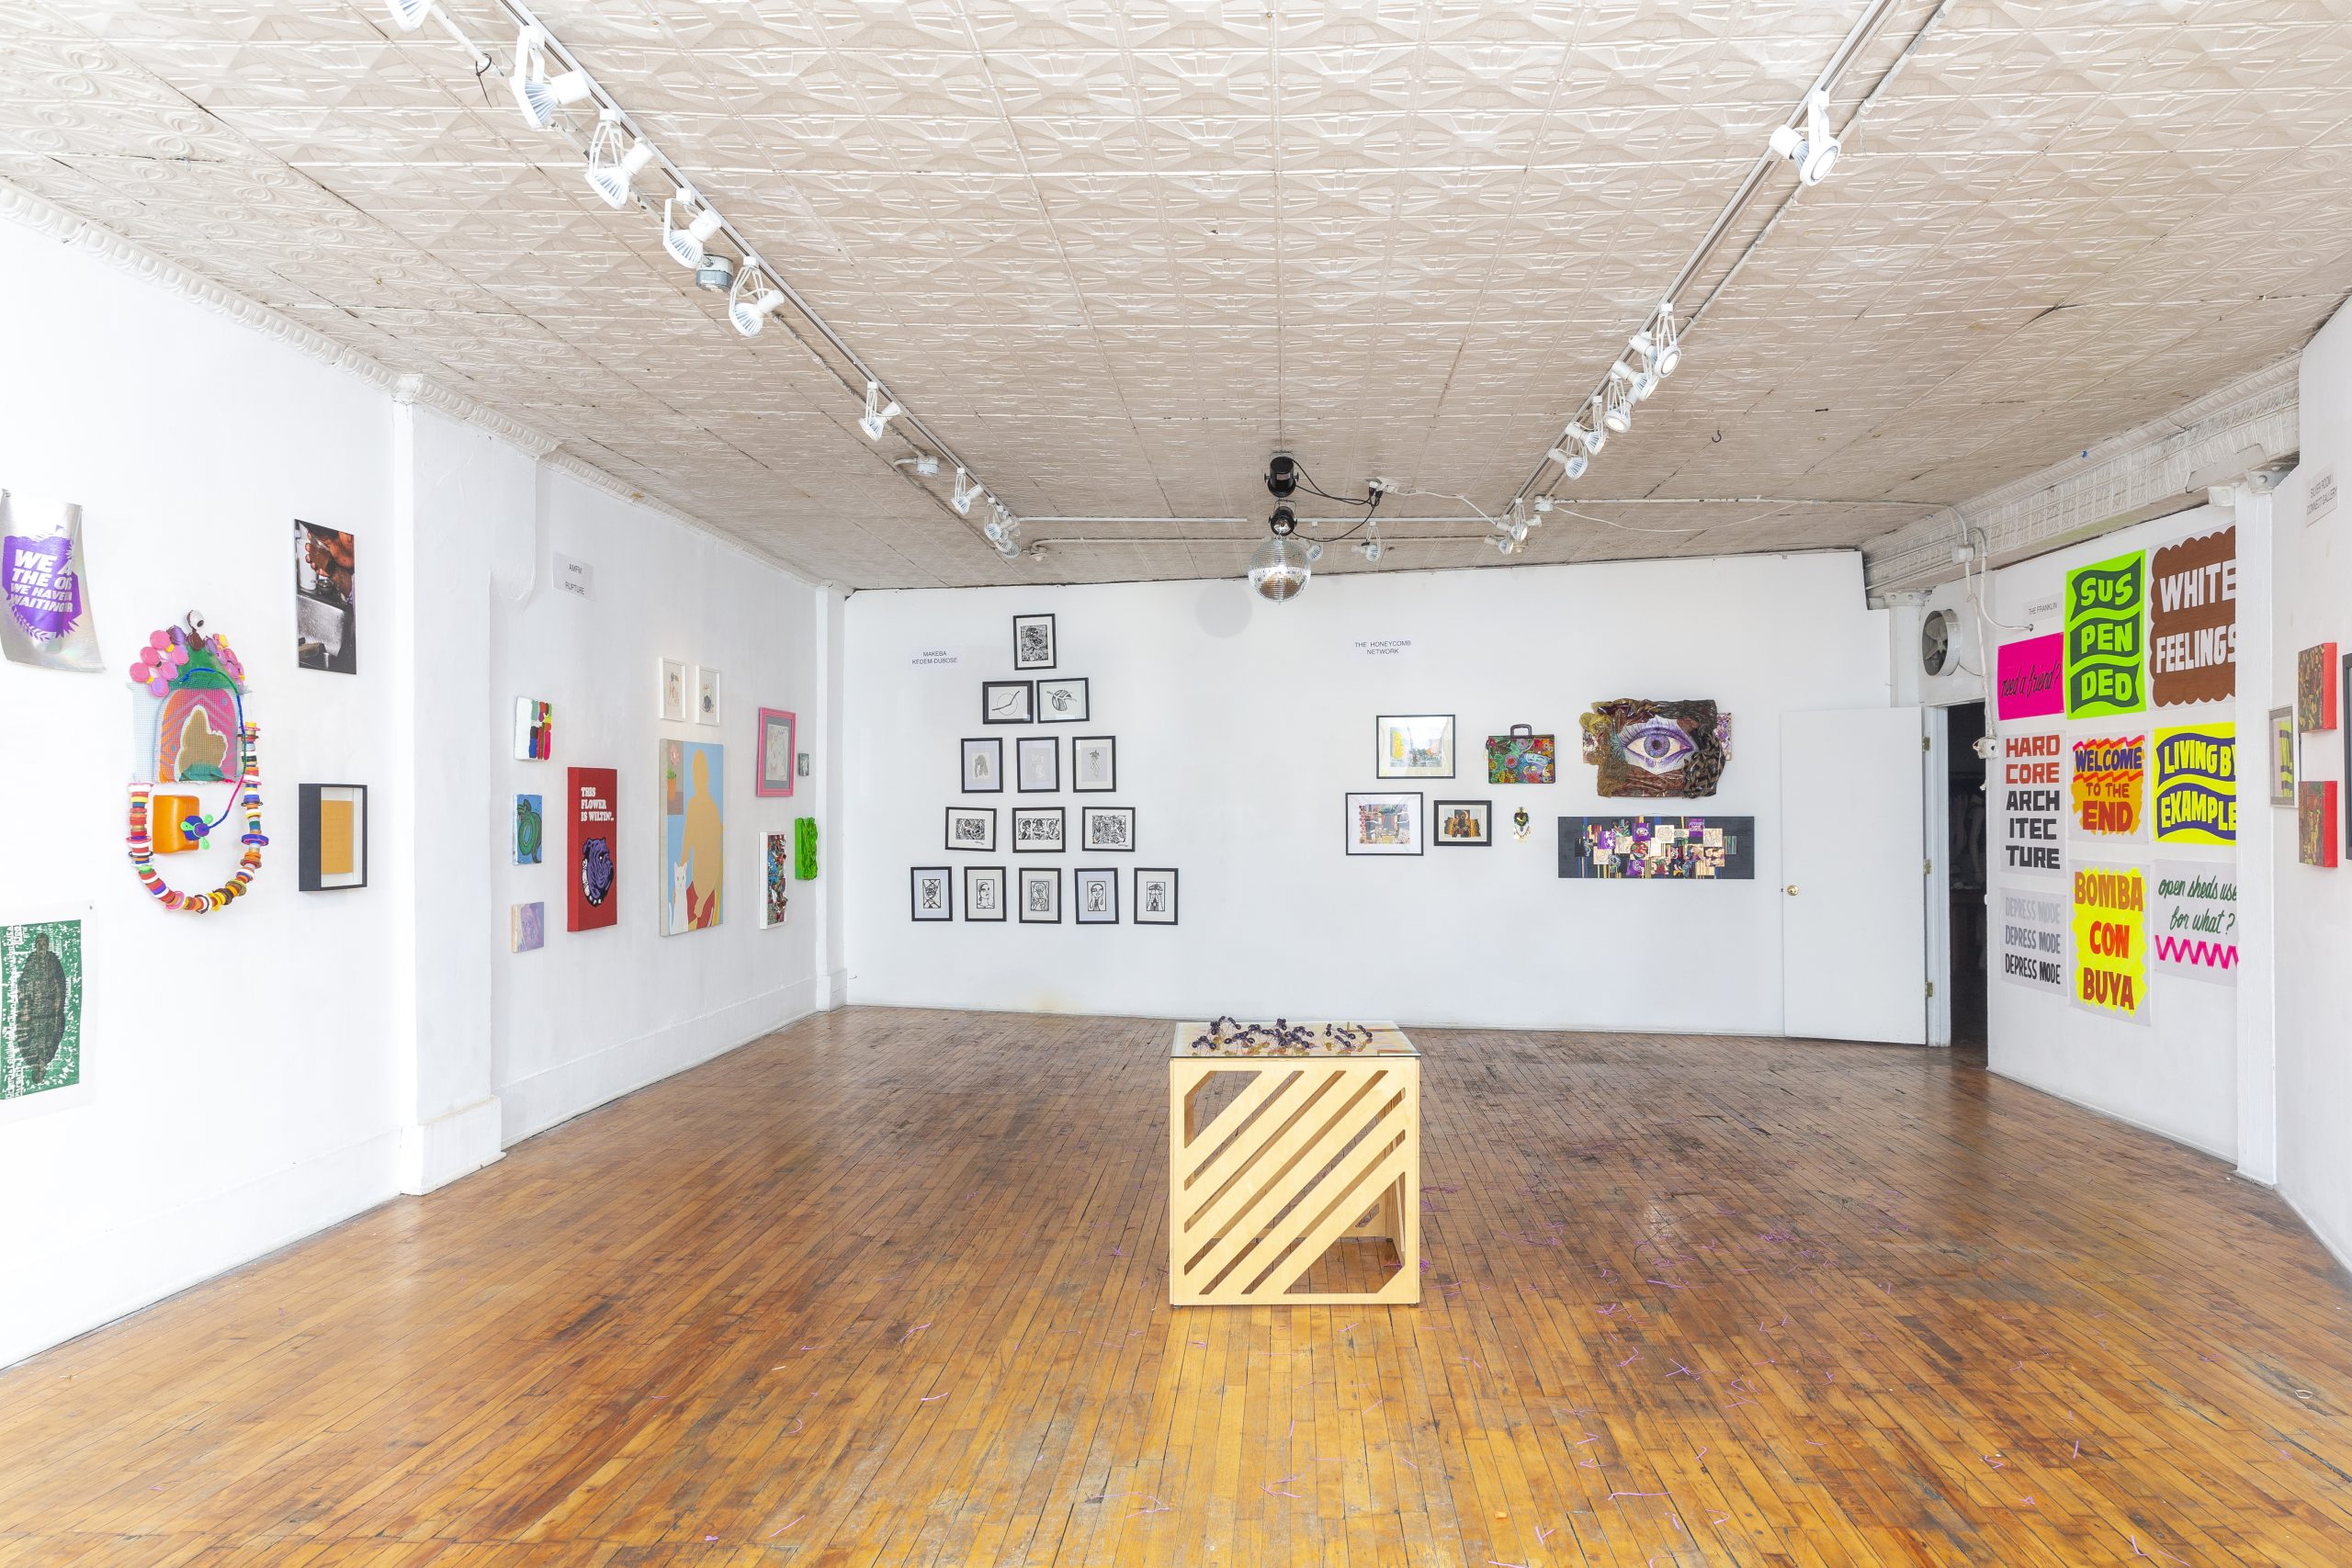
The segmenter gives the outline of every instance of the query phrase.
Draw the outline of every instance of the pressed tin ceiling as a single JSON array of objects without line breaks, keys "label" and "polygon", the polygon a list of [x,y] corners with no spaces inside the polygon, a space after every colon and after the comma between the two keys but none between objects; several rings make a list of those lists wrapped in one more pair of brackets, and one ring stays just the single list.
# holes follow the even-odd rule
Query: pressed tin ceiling
[{"label": "pressed tin ceiling", "polygon": [[[746,343],[660,249],[656,222],[594,200],[572,141],[524,129],[508,96],[434,27],[403,35],[360,0],[0,0],[0,176],[357,350],[543,432],[570,453],[802,573],[858,587],[1233,575],[1262,532],[1264,457],[1285,446],[1326,489],[1358,493],[1374,473],[1424,492],[1389,502],[1385,570],[1499,563],[1458,493],[1492,512],[1512,496],[1864,9],[1863,0],[1257,4],[969,0],[546,0],[538,16],[830,324],[1028,524],[1045,556],[1007,562],[889,462],[912,449],[857,434],[858,400],[781,329]],[[2050,463],[2296,347],[2352,288],[2352,4],[1950,1],[1899,0],[1837,91],[1838,123],[1917,39],[1828,182],[1802,195],[1687,340],[1683,367],[1566,494],[1521,562],[1855,545]],[[448,0],[448,12],[503,63],[514,30],[492,0]],[[1724,264],[1794,186],[1780,166]],[[1336,548],[1321,570],[1364,569]]]}]

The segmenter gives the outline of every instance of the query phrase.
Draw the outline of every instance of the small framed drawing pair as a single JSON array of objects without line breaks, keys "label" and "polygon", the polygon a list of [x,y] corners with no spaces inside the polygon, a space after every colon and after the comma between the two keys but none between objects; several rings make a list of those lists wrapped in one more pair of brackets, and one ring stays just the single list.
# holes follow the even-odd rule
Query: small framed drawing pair
[{"label": "small framed drawing pair", "polygon": [[983,723],[996,725],[1083,722],[1090,718],[1089,681],[1084,678],[1055,678],[1032,681],[983,682]]},{"label": "small framed drawing pair", "polygon": [[707,667],[694,666],[690,678],[686,662],[662,657],[659,661],[659,717],[665,722],[691,722],[714,726],[721,722],[721,673]]}]

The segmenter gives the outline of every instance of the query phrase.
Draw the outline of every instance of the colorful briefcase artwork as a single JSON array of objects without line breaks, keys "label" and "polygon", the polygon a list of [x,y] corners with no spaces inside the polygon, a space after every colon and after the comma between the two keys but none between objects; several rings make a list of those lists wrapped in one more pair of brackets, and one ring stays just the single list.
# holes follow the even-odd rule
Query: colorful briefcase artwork
[{"label": "colorful briefcase artwork", "polygon": [[1555,735],[1535,735],[1529,725],[1513,725],[1507,735],[1487,737],[1486,743],[1488,765],[1488,782],[1492,784],[1550,784],[1555,782],[1556,746]]}]

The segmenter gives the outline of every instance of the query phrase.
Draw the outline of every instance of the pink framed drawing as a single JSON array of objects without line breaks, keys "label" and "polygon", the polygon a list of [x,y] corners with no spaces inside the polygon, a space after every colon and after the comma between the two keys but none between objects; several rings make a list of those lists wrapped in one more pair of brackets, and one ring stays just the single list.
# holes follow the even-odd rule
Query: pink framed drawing
[{"label": "pink framed drawing", "polygon": [[790,796],[794,794],[797,720],[793,712],[763,708],[758,710],[759,740],[754,794],[760,796]]}]

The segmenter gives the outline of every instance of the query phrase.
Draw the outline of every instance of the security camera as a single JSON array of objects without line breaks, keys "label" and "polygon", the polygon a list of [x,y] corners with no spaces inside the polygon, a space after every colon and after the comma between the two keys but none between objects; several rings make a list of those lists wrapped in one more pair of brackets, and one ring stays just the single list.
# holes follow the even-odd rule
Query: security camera
[{"label": "security camera", "polygon": [[1296,465],[1294,458],[1286,455],[1276,455],[1270,461],[1265,479],[1266,488],[1277,501],[1285,501],[1295,492],[1297,483]]}]

